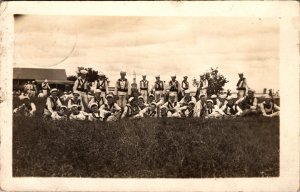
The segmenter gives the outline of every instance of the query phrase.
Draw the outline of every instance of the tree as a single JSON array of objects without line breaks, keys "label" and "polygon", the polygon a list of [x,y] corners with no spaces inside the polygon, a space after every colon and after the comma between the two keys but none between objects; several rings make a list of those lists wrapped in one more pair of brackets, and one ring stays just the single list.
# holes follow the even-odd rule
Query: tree
[{"label": "tree", "polygon": [[210,72],[206,73],[206,79],[208,80],[208,84],[207,95],[210,96],[214,94],[218,95],[219,94],[225,89],[222,87],[226,86],[224,85],[229,82],[223,75],[219,74],[218,68],[215,69],[211,68]]}]

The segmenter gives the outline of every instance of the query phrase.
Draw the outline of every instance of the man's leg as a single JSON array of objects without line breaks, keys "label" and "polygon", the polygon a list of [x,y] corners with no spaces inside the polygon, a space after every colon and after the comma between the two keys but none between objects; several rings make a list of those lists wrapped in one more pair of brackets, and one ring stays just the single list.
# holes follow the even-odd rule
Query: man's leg
[{"label": "man's leg", "polygon": [[81,95],[82,100],[84,108],[84,111],[87,112],[88,112],[88,97],[86,93],[82,92]]}]

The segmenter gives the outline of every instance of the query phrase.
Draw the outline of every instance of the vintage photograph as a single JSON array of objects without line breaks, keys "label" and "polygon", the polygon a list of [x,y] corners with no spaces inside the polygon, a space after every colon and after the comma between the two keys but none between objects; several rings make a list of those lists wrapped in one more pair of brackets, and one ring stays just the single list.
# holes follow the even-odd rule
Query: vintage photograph
[{"label": "vintage photograph", "polygon": [[12,168],[13,177],[75,177],[98,178],[220,178],[279,177],[280,166],[279,162],[280,152],[279,142],[280,132],[279,40],[280,30],[279,20],[275,18],[243,17],[143,16],[91,16],[35,15],[17,14],[14,18],[13,90],[13,108],[9,112],[13,113]]}]

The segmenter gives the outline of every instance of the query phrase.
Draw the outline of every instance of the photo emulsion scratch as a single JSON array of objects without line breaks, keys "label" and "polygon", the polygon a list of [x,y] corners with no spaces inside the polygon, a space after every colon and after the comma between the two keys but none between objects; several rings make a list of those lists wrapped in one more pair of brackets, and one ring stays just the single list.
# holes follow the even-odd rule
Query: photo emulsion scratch
[{"label": "photo emulsion scratch", "polygon": [[42,16],[18,15],[15,19],[15,46],[13,80],[13,175],[17,177],[38,176],[73,177],[162,178],[261,177],[279,177],[279,126],[280,100],[278,79],[279,75],[279,27],[277,19],[243,18],[160,17]]}]

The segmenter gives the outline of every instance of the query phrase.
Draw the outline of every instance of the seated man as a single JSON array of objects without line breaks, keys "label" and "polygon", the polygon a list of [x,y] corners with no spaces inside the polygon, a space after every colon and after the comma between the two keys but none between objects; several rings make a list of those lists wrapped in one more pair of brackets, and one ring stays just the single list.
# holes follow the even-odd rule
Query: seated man
[{"label": "seated man", "polygon": [[265,95],[264,97],[265,101],[259,104],[259,106],[263,116],[268,117],[272,117],[281,115],[280,114],[280,107],[273,103],[272,98],[270,95]]},{"label": "seated man", "polygon": [[137,102],[134,98],[135,97],[130,97],[128,100],[128,102],[125,107],[124,110],[123,115],[122,113],[121,119],[126,118],[124,117],[129,118],[135,118],[140,117],[140,113],[139,115],[140,109]]},{"label": "seated man", "polygon": [[71,113],[69,117],[70,120],[84,120],[88,119],[88,114],[85,112],[79,110],[79,106],[75,104],[71,105]]},{"label": "seated man", "polygon": [[176,102],[176,94],[172,93],[170,93],[169,97],[169,101],[164,104],[163,106],[167,107],[168,111],[167,113],[168,117],[181,117],[179,111],[180,113],[180,106],[178,102]]},{"label": "seated man", "polygon": [[234,103],[234,98],[230,96],[228,97],[227,98],[227,104],[223,106],[221,110],[222,110],[222,111],[225,115],[227,117],[236,117],[241,115],[242,113],[242,111],[238,105]]},{"label": "seated man", "polygon": [[121,114],[121,108],[115,101],[113,95],[110,94],[106,96],[107,102],[106,104],[101,105],[100,110],[103,111],[104,115],[104,119],[106,119],[106,121],[115,121],[120,118]]},{"label": "seated man", "polygon": [[68,109],[70,109],[73,104],[78,105],[79,109],[79,110],[84,111],[84,106],[82,100],[80,98],[80,93],[78,91],[74,91],[73,93],[73,97],[69,99],[68,104]]},{"label": "seated man", "polygon": [[36,111],[36,107],[34,103],[29,100],[31,99],[27,96],[24,96],[23,101],[24,101],[23,104],[13,110],[14,113],[18,113],[22,112],[22,116],[23,115],[27,117],[31,117],[34,116]]},{"label": "seated man", "polygon": [[154,100],[155,102],[155,96],[153,94],[149,94],[148,99],[148,103],[146,104],[151,104]]},{"label": "seated man", "polygon": [[239,105],[243,111],[243,114],[242,112],[241,116],[252,115],[256,115],[257,113],[257,99],[254,95],[254,91],[252,90],[248,90],[248,94],[245,96],[237,100],[235,104]]},{"label": "seated man", "polygon": [[52,120],[67,120],[68,116],[68,111],[66,106],[65,105],[61,105],[63,106],[58,107],[58,111],[54,111],[51,116]]},{"label": "seated man", "polygon": [[153,102],[150,104],[151,105],[147,107],[140,111],[140,116],[143,117],[150,117],[157,118],[159,113],[158,113],[156,104],[157,103]]},{"label": "seated man", "polygon": [[51,116],[53,112],[58,110],[58,109],[62,104],[57,95],[58,94],[58,90],[55,88],[50,90],[50,96],[47,97],[46,104],[44,110],[43,116],[48,118],[51,117]]},{"label": "seated man", "polygon": [[219,117],[225,113],[221,112],[223,111],[219,109],[218,106],[214,105],[214,104],[213,100],[207,100],[206,102],[207,106],[205,119],[206,118],[215,118]]},{"label": "seated man", "polygon": [[194,101],[189,101],[187,106],[184,106],[180,108],[181,114],[180,112],[181,116],[181,117],[186,118],[190,118],[197,117],[196,110],[195,111],[195,106],[196,102]]},{"label": "seated man", "polygon": [[91,110],[91,113],[87,114],[89,115],[88,120],[91,121],[103,121],[104,117],[103,113],[100,112],[102,111],[98,109],[98,104],[96,103],[90,103],[89,106]]},{"label": "seated man", "polygon": [[144,97],[142,96],[138,96],[138,105],[141,110],[145,109],[148,105],[146,105],[144,101]]},{"label": "seated man", "polygon": [[103,104],[107,104],[107,99],[103,97],[103,94],[101,94],[101,90],[100,89],[96,89],[94,95],[94,97],[90,100],[89,105],[93,104],[91,103],[96,103],[98,104],[98,108],[100,108]]},{"label": "seated man", "polygon": [[201,94],[200,96],[200,100],[196,103],[196,111],[197,117],[199,117],[204,118],[206,114],[207,105],[206,104],[206,96],[205,94]]},{"label": "seated man", "polygon": [[196,103],[196,99],[192,96],[191,97],[190,92],[189,90],[185,90],[184,92],[184,96],[179,102],[179,103],[181,107],[186,106],[188,106],[189,102],[192,101],[195,103]]},{"label": "seated man", "polygon": [[221,104],[220,100],[218,99],[217,95],[214,94],[210,97],[213,102],[213,104],[215,109],[219,109]]}]

